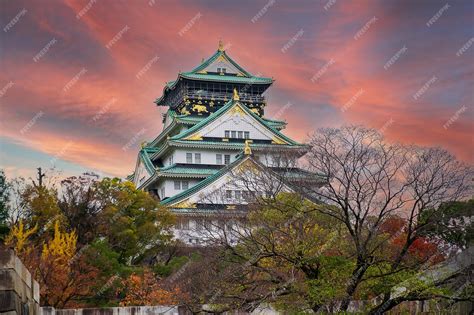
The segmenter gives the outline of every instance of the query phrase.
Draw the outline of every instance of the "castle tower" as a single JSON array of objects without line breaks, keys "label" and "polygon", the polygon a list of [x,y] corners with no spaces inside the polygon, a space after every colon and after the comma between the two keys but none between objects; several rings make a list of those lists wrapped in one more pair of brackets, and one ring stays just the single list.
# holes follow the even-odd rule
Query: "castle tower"
[{"label": "castle tower", "polygon": [[[228,187],[234,171],[241,168],[264,167],[277,171],[271,157],[290,150],[300,156],[305,153],[305,146],[285,136],[281,132],[286,126],[286,122],[264,117],[266,102],[263,94],[271,85],[274,79],[253,75],[244,69],[231,58],[220,43],[218,50],[213,55],[191,71],[179,73],[177,79],[166,84],[161,97],[154,102],[159,106],[164,106],[169,108],[163,116],[163,130],[156,138],[142,146],[138,154],[135,172],[129,178],[139,188],[154,194],[181,219],[177,227],[177,235],[187,243],[196,244],[200,242],[199,233],[183,234],[187,230],[199,231],[199,225],[213,219],[213,215],[225,213],[228,217],[245,216],[246,192],[242,189]],[[213,197],[219,189],[222,195],[220,198]],[[264,153],[266,158],[261,158]]]}]

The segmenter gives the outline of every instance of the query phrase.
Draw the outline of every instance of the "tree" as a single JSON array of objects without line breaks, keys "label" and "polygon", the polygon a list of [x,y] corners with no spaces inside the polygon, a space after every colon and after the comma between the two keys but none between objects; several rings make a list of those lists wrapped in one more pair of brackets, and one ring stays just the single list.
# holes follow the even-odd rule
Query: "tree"
[{"label": "tree", "polygon": [[145,268],[142,275],[132,274],[122,282],[123,288],[118,293],[126,293],[120,304],[122,306],[157,305],[176,305],[178,300],[177,298],[180,293],[178,289],[171,291],[164,290],[160,285],[156,277],[149,269]]},{"label": "tree", "polygon": [[41,290],[41,300],[43,305],[64,308],[70,302],[90,295],[98,276],[98,269],[89,264],[85,256],[77,251],[77,236],[74,231],[68,233],[61,230],[59,221],[54,222],[54,235],[50,240],[42,242],[42,247],[32,245],[31,239],[37,228],[26,230],[22,222],[18,226],[13,228],[7,243],[14,245],[17,253],[39,283]]},{"label": "tree", "polygon": [[[374,302],[366,312],[383,313],[405,301],[434,298],[451,298],[456,301],[465,300],[454,288],[456,283],[465,279],[469,270],[464,267],[444,273],[435,282],[424,275],[427,270],[438,267],[442,261],[450,261],[462,246],[444,241],[433,230],[453,223],[445,219],[446,205],[471,195],[472,167],[456,160],[450,153],[438,148],[424,148],[387,143],[377,131],[360,127],[349,126],[338,129],[324,129],[312,136],[307,157],[304,164],[309,172],[300,172],[299,180],[294,178],[294,159],[281,158],[282,164],[265,172],[259,163],[254,163],[257,168],[248,172],[235,172],[235,185],[247,188],[252,196],[248,226],[236,226],[233,231],[225,230],[208,234],[217,236],[216,249],[221,248],[215,259],[216,279],[211,286],[219,288],[218,293],[201,295],[204,302],[212,297],[222,310],[242,307],[249,311],[261,302],[268,302],[280,307],[289,307],[299,311],[313,310],[346,311],[353,300],[368,300]],[[337,241],[333,244],[326,238],[334,234]],[[231,240],[238,236],[239,244],[235,247]],[[264,195],[254,193],[263,187]],[[289,190],[295,194],[286,195]],[[397,294],[402,289],[405,294]]]},{"label": "tree", "polygon": [[63,194],[59,204],[59,208],[70,226],[78,232],[78,241],[82,244],[88,244],[99,238],[105,238],[112,249],[119,253],[119,262],[124,263],[138,262],[146,256],[154,254],[171,241],[172,237],[171,229],[174,219],[171,213],[146,192],[136,189],[132,183],[122,181],[117,178],[105,178],[99,181],[95,175],[88,174],[77,177],[71,177],[61,182]]},{"label": "tree", "polygon": [[9,216],[9,208],[8,204],[10,199],[10,189],[9,185],[7,181],[3,170],[0,170],[0,225],[5,225],[7,220]]},{"label": "tree", "polygon": [[[411,249],[429,226],[428,222],[436,224],[441,204],[459,200],[469,195],[473,172],[471,167],[456,160],[454,156],[439,148],[423,148],[387,143],[377,131],[356,126],[347,126],[340,129],[322,129],[311,137],[309,144],[310,150],[307,160],[310,170],[322,173],[327,184],[322,188],[306,185],[300,191],[310,198],[316,197],[337,208],[324,208],[321,212],[343,223],[350,236],[353,252],[357,262],[352,271],[352,276],[346,287],[346,295],[342,300],[341,309],[346,310],[357,289],[362,282],[367,280],[368,271],[382,264],[390,266],[380,273],[370,277],[380,277],[400,272],[416,266],[407,266],[406,261]],[[391,238],[380,238],[380,232],[386,220],[395,214],[406,218],[406,223],[403,227],[403,237],[399,249],[391,261],[376,255],[381,246],[388,243]],[[386,289],[382,303],[376,307],[377,312],[383,312],[394,306],[390,303],[392,287]]]},{"label": "tree", "polygon": [[[251,312],[262,303],[272,303],[283,311],[319,310],[334,299],[343,295],[344,284],[354,261],[339,254],[345,249],[337,245],[346,240],[338,221],[323,216],[315,209],[320,207],[296,194],[281,193],[274,197],[267,199],[264,204],[254,205],[248,215],[248,221],[244,224],[235,224],[231,231],[221,231],[213,246],[216,252],[206,253],[205,259],[186,269],[185,274],[181,277],[184,283],[180,285],[191,299],[183,302],[196,312],[198,304],[204,302],[215,305],[212,311],[219,312],[238,309]],[[234,247],[232,240],[237,234],[240,242]],[[214,231],[220,227],[215,224]],[[198,296],[194,296],[195,292],[199,292]]]}]

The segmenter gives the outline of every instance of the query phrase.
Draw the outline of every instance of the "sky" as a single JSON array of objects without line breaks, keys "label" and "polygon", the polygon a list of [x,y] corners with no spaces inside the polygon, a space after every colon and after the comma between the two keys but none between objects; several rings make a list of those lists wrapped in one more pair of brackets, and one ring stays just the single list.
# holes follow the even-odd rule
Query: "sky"
[{"label": "sky", "polygon": [[34,175],[36,167],[54,168],[67,176],[93,171],[105,176],[125,176],[133,172],[140,143],[153,139],[162,129],[161,115],[166,109],[153,103],[162,93],[165,82],[175,80],[179,71],[188,71],[213,54],[222,40],[229,55],[251,73],[274,78],[275,82],[267,92],[266,116],[286,120],[288,124],[285,134],[301,142],[319,128],[340,126],[344,124],[360,124],[380,130],[388,140],[424,146],[443,146],[465,162],[474,163],[473,145],[474,47],[474,1],[438,1],[434,0],[404,1],[347,1],[337,0],[285,1],[281,0],[247,1],[84,0],[50,1],[0,0],[0,165],[9,177]]}]

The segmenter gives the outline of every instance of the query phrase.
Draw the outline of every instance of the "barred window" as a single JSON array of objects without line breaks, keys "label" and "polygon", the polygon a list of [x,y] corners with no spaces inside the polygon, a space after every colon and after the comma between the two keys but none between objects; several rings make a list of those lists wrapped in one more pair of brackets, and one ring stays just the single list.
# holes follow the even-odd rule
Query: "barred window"
[{"label": "barred window", "polygon": [[192,164],[192,153],[186,153],[186,163]]},{"label": "barred window", "polygon": [[187,181],[182,181],[181,184],[183,190],[187,190],[189,187],[189,182]]}]

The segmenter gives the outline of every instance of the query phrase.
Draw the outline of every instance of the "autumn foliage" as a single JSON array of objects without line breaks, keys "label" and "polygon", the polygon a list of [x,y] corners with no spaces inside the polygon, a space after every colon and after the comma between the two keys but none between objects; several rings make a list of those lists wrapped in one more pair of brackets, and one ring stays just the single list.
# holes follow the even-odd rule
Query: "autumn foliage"
[{"label": "autumn foliage", "polygon": [[145,268],[142,275],[134,274],[131,275],[126,279],[122,281],[123,288],[118,292],[126,294],[120,303],[121,306],[152,305],[174,305],[178,303],[180,292],[177,288],[172,291],[168,291],[162,288],[161,287],[156,277],[149,269]]}]

